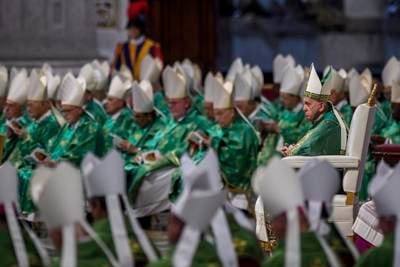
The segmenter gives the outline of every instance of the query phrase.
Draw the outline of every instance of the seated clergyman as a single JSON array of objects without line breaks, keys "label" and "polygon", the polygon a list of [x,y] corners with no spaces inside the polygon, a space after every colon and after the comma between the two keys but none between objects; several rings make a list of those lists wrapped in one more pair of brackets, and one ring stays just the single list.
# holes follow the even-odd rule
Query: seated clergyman
[{"label": "seated clergyman", "polygon": [[[312,128],[295,144],[287,145],[282,148],[282,155],[287,156],[302,155],[306,156],[325,155],[333,155],[344,154],[346,147],[347,131],[346,126],[339,114],[328,100],[330,96],[330,89],[327,87],[322,85],[320,81],[313,65],[311,67],[311,71],[304,96],[304,110],[307,120],[312,121]],[[323,79],[325,81],[329,79],[330,73],[327,73],[328,77]]]}]

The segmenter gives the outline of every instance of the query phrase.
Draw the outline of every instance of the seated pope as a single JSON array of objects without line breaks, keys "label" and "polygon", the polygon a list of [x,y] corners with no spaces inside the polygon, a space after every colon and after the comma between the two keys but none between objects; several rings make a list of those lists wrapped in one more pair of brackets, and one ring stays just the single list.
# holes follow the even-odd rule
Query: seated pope
[{"label": "seated pope", "polygon": [[330,93],[329,87],[321,85],[323,84],[331,78],[330,72],[327,73],[321,82],[313,65],[312,65],[303,100],[304,104],[303,108],[307,119],[312,125],[309,131],[295,144],[286,145],[282,149],[282,154],[285,156],[293,156],[300,155],[305,156],[328,155],[337,155],[345,153],[347,136],[347,129],[345,124],[339,113],[329,101]]}]

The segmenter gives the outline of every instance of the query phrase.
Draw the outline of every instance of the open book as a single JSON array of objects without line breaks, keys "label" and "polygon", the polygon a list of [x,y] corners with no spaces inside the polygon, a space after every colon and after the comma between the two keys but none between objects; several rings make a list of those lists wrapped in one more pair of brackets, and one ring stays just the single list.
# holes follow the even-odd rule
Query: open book
[{"label": "open book", "polygon": [[50,158],[46,151],[40,148],[35,148],[29,155],[25,157],[25,158],[34,162],[35,163],[40,163],[47,158]]}]

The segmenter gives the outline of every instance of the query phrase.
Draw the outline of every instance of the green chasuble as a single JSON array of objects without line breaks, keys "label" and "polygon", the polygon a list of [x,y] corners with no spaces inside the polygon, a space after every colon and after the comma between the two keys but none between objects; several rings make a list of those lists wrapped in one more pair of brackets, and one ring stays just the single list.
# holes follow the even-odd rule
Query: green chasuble
[{"label": "green chasuble", "polygon": [[56,118],[51,111],[46,112],[39,120],[34,120],[25,128],[27,136],[24,140],[20,140],[13,151],[9,157],[9,159],[15,168],[19,169],[23,166],[24,162],[24,158],[30,154],[35,148],[40,148],[44,150],[48,150],[48,144],[50,139],[57,134],[60,129],[60,126],[57,121]]},{"label": "green chasuble", "polygon": [[[212,245],[208,242],[204,240],[201,240],[193,257],[191,267],[218,267],[222,266],[218,257],[217,253]],[[173,267],[172,261],[175,249],[175,247],[172,247],[164,258],[154,263],[149,264],[148,267]]]},{"label": "green chasuble", "polygon": [[[9,234],[8,229],[3,229],[0,230],[0,262],[2,267],[14,267],[18,266],[11,237]],[[29,262],[29,266],[34,267],[39,267],[44,266],[39,255],[36,250],[33,244],[28,237],[28,236],[23,229],[22,225],[21,227],[22,235],[25,242],[26,249]]]},{"label": "green chasuble", "polygon": [[194,108],[192,108],[187,113],[185,117],[177,121],[170,121],[168,125],[162,131],[158,131],[152,139],[148,141],[145,149],[148,151],[157,150],[165,157],[162,159],[151,162],[153,163],[137,165],[131,169],[132,178],[129,183],[130,185],[128,191],[131,196],[135,197],[137,191],[142,181],[142,178],[148,175],[152,172],[166,166],[178,166],[180,158],[189,147],[189,142],[187,141],[187,137],[190,132],[200,130],[205,132],[209,125],[209,121]]},{"label": "green chasuble", "polygon": [[370,267],[385,266],[393,266],[394,248],[394,233],[385,236],[383,243],[379,247],[373,248],[369,250],[359,258],[358,263],[354,266],[361,267],[367,267],[372,266]]},{"label": "green chasuble", "polygon": [[[372,156],[371,151],[369,151],[365,165],[363,178],[359,194],[359,200],[363,201],[368,199],[368,186],[375,173],[376,167],[376,163]],[[383,111],[381,103],[377,103],[376,107],[375,120],[372,131],[372,135],[376,135],[383,136],[385,131],[390,125],[390,121]]]},{"label": "green chasuble", "polygon": [[328,108],[325,113],[320,115],[320,117],[313,122],[312,127],[295,145],[291,152],[290,156],[300,155],[305,156],[330,155],[341,155],[341,130],[339,122],[336,118],[331,106],[328,104]]},{"label": "green chasuble", "polygon": [[16,145],[9,158],[10,161],[18,171],[19,181],[19,198],[22,211],[31,211],[33,207],[29,194],[29,187],[33,168],[34,168],[35,163],[26,158],[32,153],[34,149],[38,148],[47,151],[49,147],[49,140],[58,134],[60,127],[55,116],[49,111],[38,120],[34,120],[25,128],[27,136],[24,140],[20,140]]},{"label": "green chasuble", "polygon": [[347,100],[342,100],[335,106],[337,110],[341,113],[345,122],[348,127],[350,127],[351,121],[353,114],[352,108],[351,107],[348,103]]},{"label": "green chasuble", "polygon": [[[313,232],[306,232],[301,234],[300,238],[301,256],[301,267],[329,267],[330,265],[326,256],[318,240]],[[264,262],[263,267],[280,267],[284,266],[285,256],[285,245],[283,240],[279,240],[276,248],[272,251],[272,255]]]},{"label": "green chasuble", "polygon": [[[8,158],[20,140],[18,136],[14,135],[13,135],[9,138],[8,136],[5,143],[3,154],[3,157],[2,162],[5,162]],[[31,119],[27,114],[26,111],[23,115],[15,119],[15,120],[21,127],[26,129],[31,122]],[[11,131],[11,129],[8,129],[8,126],[7,129],[7,131]]]},{"label": "green chasuble", "polygon": [[383,111],[387,118],[391,119],[392,117],[392,110],[391,106],[392,104],[390,100],[384,99],[384,100],[380,102],[382,111]]},{"label": "green chasuble", "polygon": [[276,154],[276,148],[280,137],[283,137],[283,144],[296,144],[307,132],[311,127],[311,123],[306,119],[302,103],[300,103],[292,110],[284,109],[279,115],[278,125],[280,130],[280,135],[273,133],[269,133],[264,141],[262,149],[258,156],[258,164],[266,164],[273,155]]},{"label": "green chasuble", "polygon": [[199,94],[195,95],[191,98],[191,99],[194,107],[202,114],[204,114],[204,96]]},{"label": "green chasuble", "polygon": [[1,112],[0,119],[0,135],[7,136],[7,128],[6,123],[5,125],[6,120],[4,112]]},{"label": "green chasuble", "polygon": [[102,124],[106,121],[107,117],[107,115],[105,111],[101,102],[96,99],[94,99],[85,104],[84,109],[88,114],[89,112],[89,116],[92,116],[95,121],[100,124]]},{"label": "green chasuble", "polygon": [[386,116],[382,108],[382,107],[381,103],[377,103],[376,107],[375,120],[374,125],[372,131],[372,135],[381,135],[384,128],[387,127],[390,122],[389,119],[390,118]]},{"label": "green chasuble", "polygon": [[228,128],[221,128],[218,123],[207,131],[212,140],[211,145],[218,155],[221,172],[224,181],[231,187],[237,189],[248,190],[250,187],[251,176],[257,165],[257,155],[259,146],[259,142],[255,131],[238,115]]},{"label": "green chasuble", "polygon": [[[138,148],[142,150],[150,150],[154,149],[155,145],[155,140],[154,138],[157,133],[165,128],[167,123],[164,118],[165,117],[160,117],[156,115],[156,116],[153,122],[141,129],[136,123],[135,126],[130,129],[129,136],[127,139],[131,144]],[[135,172],[137,170],[138,166],[134,161],[137,154],[129,154],[123,151],[123,155],[125,160],[125,170],[128,174],[128,178],[132,175],[131,171]]]},{"label": "green chasuble", "polygon": [[[247,191],[250,187],[251,176],[257,165],[257,156],[259,144],[257,136],[253,128],[252,128],[238,115],[228,128],[221,128],[219,124],[215,124],[207,129],[205,132],[211,139],[211,147],[214,149],[218,156],[220,168],[223,180],[230,188]],[[175,201],[180,194],[183,188],[181,173],[179,169],[174,174],[172,178],[170,200]],[[206,147],[205,149],[196,151],[191,157],[196,164],[202,160],[206,151]],[[208,121],[210,125],[213,123]]]},{"label": "green chasuble", "polygon": [[[113,253],[114,256],[117,257],[117,254],[115,250],[114,243],[111,230],[111,227],[108,219],[101,219],[94,222],[92,227],[101,239]],[[135,265],[144,266],[148,264],[148,260],[144,252],[140,246],[135,235],[133,234],[131,226],[126,222],[126,229],[128,233],[129,240],[131,251],[134,255]]]},{"label": "green chasuble", "polygon": [[100,140],[99,136],[101,132],[100,126],[87,115],[83,114],[79,121],[74,124],[75,125],[66,124],[50,142],[48,152],[52,160],[59,161],[65,160],[69,161],[79,168],[81,161],[87,152],[97,152],[95,151],[98,141]]},{"label": "green chasuble", "polygon": [[382,130],[382,136],[386,138],[390,139],[393,144],[400,144],[400,122],[399,122],[392,120],[392,121],[387,127]]},{"label": "green chasuble", "polygon": [[136,124],[133,117],[131,110],[125,107],[117,113],[111,116],[109,116],[102,127],[103,147],[97,150],[102,150],[101,154],[104,155],[114,146],[113,141],[114,136],[127,140],[130,135],[131,128],[136,128]]},{"label": "green chasuble", "polygon": [[277,101],[274,103],[267,99],[263,97],[261,97],[261,101],[260,106],[261,104],[262,108],[270,119],[274,120],[278,120],[280,111],[284,110],[283,109],[283,106],[280,101]]},{"label": "green chasuble", "polygon": [[284,109],[282,113],[280,114],[279,119],[278,125],[280,129],[284,142],[288,144],[294,144],[300,140],[307,132],[311,127],[311,123],[306,119],[305,114],[303,110],[303,105],[299,103],[299,105],[292,110]]},{"label": "green chasuble", "polygon": [[166,99],[164,91],[161,89],[159,90],[157,90],[154,94],[154,104],[155,108],[156,108],[168,118],[171,118],[170,110],[169,109]]}]

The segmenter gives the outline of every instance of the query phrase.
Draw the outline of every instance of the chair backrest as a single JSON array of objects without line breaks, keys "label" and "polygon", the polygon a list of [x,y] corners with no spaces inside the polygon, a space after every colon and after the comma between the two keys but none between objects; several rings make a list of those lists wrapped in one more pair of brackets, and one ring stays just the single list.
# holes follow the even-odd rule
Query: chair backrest
[{"label": "chair backrest", "polygon": [[348,170],[345,174],[343,180],[343,188],[345,192],[357,192],[360,186],[361,178],[363,175],[365,162],[367,156],[370,139],[375,118],[376,106],[371,106],[366,103],[358,106],[354,112],[349,132],[346,154],[349,156],[354,156],[360,158],[360,168],[357,170]]}]

